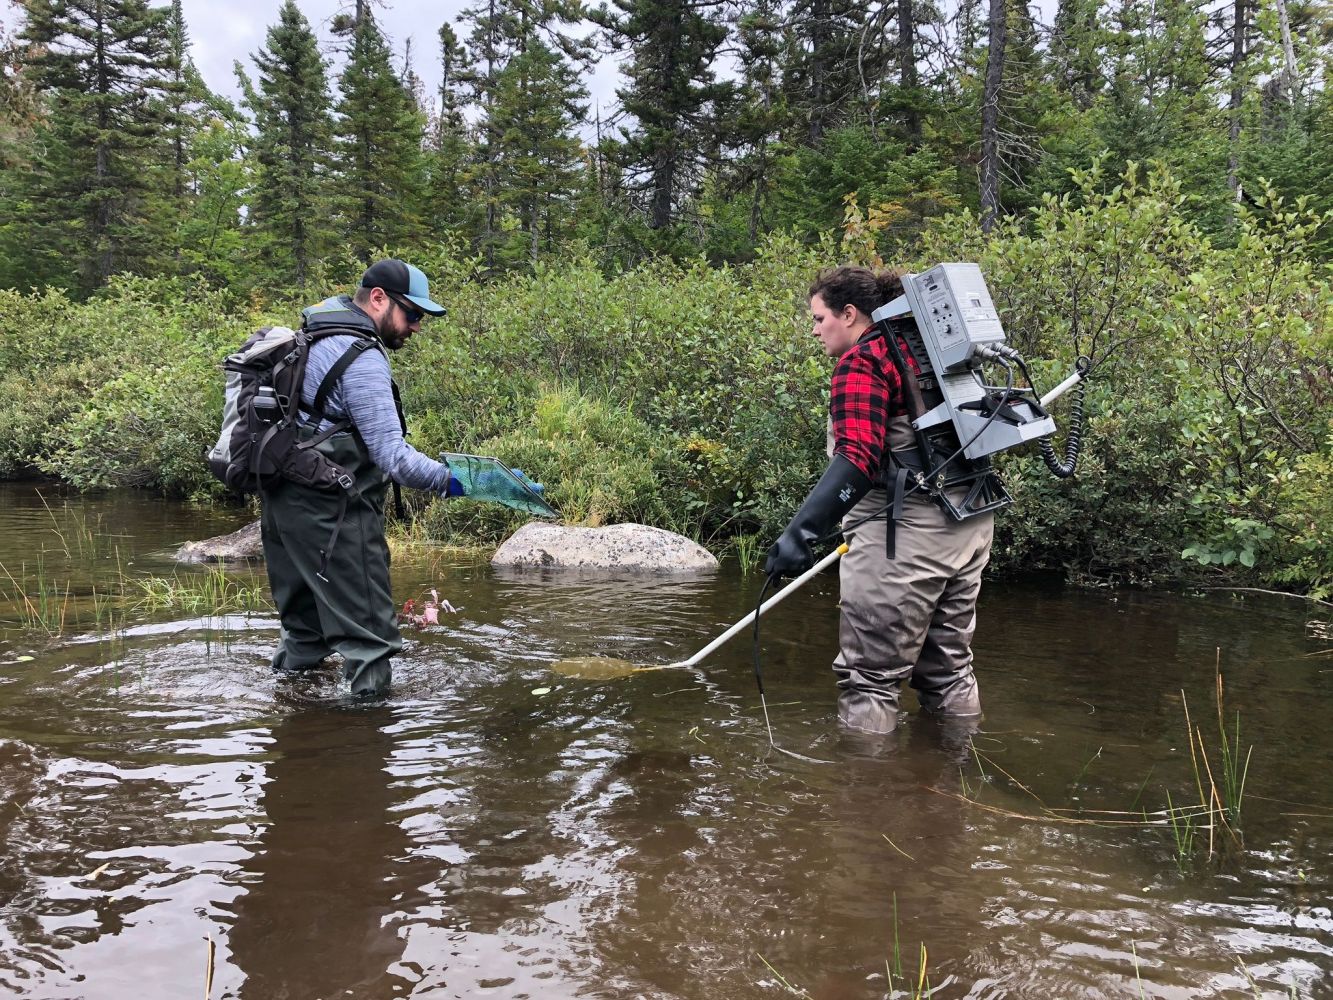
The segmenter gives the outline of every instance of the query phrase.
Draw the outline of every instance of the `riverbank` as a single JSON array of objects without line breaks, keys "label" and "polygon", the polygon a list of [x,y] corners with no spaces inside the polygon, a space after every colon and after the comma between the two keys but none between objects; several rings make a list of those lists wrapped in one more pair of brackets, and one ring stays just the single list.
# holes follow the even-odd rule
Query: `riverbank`
[{"label": "riverbank", "polygon": [[[903,259],[915,268],[948,259],[980,262],[1013,342],[1028,359],[1039,390],[1054,385],[1083,353],[1094,359],[1078,475],[1066,482],[1052,479],[1035,452],[1003,454],[998,463],[1016,503],[1000,517],[993,573],[1056,572],[1075,580],[1156,584],[1203,579],[1327,593],[1333,580],[1333,328],[1329,270],[1299,253],[1321,221],[1269,200],[1244,217],[1236,246],[1213,246],[1184,218],[1170,178],[1153,174],[1114,186],[1089,176],[1079,197],[1050,201],[1029,220],[1011,220],[987,238],[966,215],[936,221]],[[494,454],[539,480],[571,524],[635,521],[670,529],[750,564],[776,535],[822,469],[828,367],[809,335],[803,293],[818,266],[837,259],[868,259],[870,245],[850,226],[842,244],[811,248],[773,238],[754,263],[732,269],[659,261],[610,276],[577,254],[522,277],[480,282],[468,261],[427,249],[412,253],[451,310],[393,359],[417,448]],[[81,488],[125,485],[208,503],[226,502],[200,457],[217,434],[222,388],[217,361],[261,323],[292,322],[303,302],[291,295],[244,302],[188,282],[122,279],[93,301],[0,291],[0,476],[36,470]],[[494,546],[523,520],[497,507],[413,497],[413,533],[436,541]],[[1068,430],[1068,396],[1053,415]]]}]

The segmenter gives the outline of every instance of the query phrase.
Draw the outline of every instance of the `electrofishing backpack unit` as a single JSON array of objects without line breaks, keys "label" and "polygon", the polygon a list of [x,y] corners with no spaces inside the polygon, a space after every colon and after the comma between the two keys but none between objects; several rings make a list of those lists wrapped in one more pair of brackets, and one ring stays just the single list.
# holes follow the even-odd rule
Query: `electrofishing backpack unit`
[{"label": "electrofishing backpack unit", "polygon": [[[237,492],[256,492],[282,479],[319,489],[355,492],[354,476],[317,449],[317,445],[335,433],[351,428],[349,419],[334,420],[329,428],[303,440],[299,416],[303,412],[318,420],[329,419],[322,410],[329,394],[352,361],[378,342],[365,331],[351,327],[328,327],[315,332],[278,327],[262,327],[222,363],[226,379],[221,435],[207,456],[212,475]],[[310,347],[317,339],[334,334],[356,336],[356,340],[338,359],[321,382],[312,407],[302,405],[301,393]]]},{"label": "electrofishing backpack unit", "polygon": [[[902,379],[916,445],[916,455],[893,453],[900,461],[889,487],[898,508],[905,491],[928,493],[957,521],[1005,507],[1013,501],[992,467],[989,456],[1036,439],[1047,467],[1060,479],[1074,474],[1081,443],[1083,394],[1089,370],[1088,358],[1080,358],[1074,374],[1038,400],[1034,389],[1017,387],[1014,371],[1015,364],[1032,387],[1024,358],[1007,344],[999,316],[979,266],[974,263],[944,263],[922,273],[901,276],[905,293],[872,313]],[[1057,429],[1046,408],[1052,400],[1077,385],[1063,462],[1056,457],[1050,439]],[[1005,369],[1006,385],[988,384],[983,365],[991,362]],[[913,373],[897,343],[901,336],[918,364],[919,374]]]}]

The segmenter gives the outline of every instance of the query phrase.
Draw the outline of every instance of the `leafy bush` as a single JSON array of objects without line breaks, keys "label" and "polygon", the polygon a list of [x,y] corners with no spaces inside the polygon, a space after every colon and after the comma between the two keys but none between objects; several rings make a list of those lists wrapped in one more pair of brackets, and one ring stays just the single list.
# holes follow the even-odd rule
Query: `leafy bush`
[{"label": "leafy bush", "polygon": [[[1017,503],[1000,516],[993,566],[998,572],[1050,568],[1074,577],[1156,581],[1202,574],[1327,589],[1333,584],[1333,447],[1327,417],[1333,398],[1330,272],[1309,254],[1328,219],[1265,191],[1251,210],[1239,210],[1226,246],[1216,246],[1191,222],[1180,187],[1162,170],[1131,166],[1122,178],[1074,171],[1071,190],[984,234],[968,212],[926,222],[909,265],[975,259],[986,274],[1012,341],[1029,359],[1040,389],[1059,381],[1081,353],[1094,359],[1083,458],[1074,480],[1054,480],[1031,449],[1002,455],[998,462]],[[815,270],[840,256],[869,261],[902,224],[882,205],[864,213],[854,199],[845,205],[844,242],[810,247],[773,236],[741,267],[652,259],[631,270],[608,273],[585,247],[525,275],[483,282],[477,261],[445,243],[410,255],[430,273],[435,297],[450,307],[393,360],[418,448],[493,453],[544,483],[572,521],[646,520],[722,546],[739,537],[751,548],[777,535],[823,467],[829,365],[810,335],[804,292]],[[195,282],[125,278],[88,303],[73,304],[60,293],[29,296],[0,291],[0,474],[35,466],[80,485],[133,484],[184,495],[218,495],[201,458],[217,431],[222,385],[215,364],[261,322],[295,322],[301,303],[281,292],[268,301],[236,302]],[[523,519],[494,506],[441,501],[421,513],[422,531],[494,540]],[[325,273],[350,278],[356,263],[333,259]],[[1067,425],[1067,402],[1056,403],[1057,422]]]},{"label": "leafy bush", "polygon": [[194,354],[149,368],[131,369],[97,388],[80,411],[63,425],[64,444],[38,464],[41,469],[82,488],[112,486],[145,487],[176,495],[222,494],[221,485],[211,478],[202,456],[217,434],[222,404],[222,385],[215,364]]},{"label": "leafy bush", "polygon": [[[587,398],[568,388],[549,388],[536,395],[529,418],[517,427],[480,443],[479,452],[498,456],[546,487],[546,497],[568,523],[593,526],[624,521],[639,521],[687,530],[689,525],[678,523],[677,505],[672,498],[673,486],[684,468],[674,441],[632,415],[618,411],[606,401]],[[434,503],[426,516],[434,530],[494,539],[530,518],[494,505],[458,500]]]},{"label": "leafy bush", "polygon": [[1298,495],[1315,508],[1332,487],[1311,477],[1319,463],[1309,455],[1320,439],[1333,381],[1328,361],[1333,312],[1328,271],[1303,253],[1327,219],[1264,192],[1255,211],[1239,210],[1236,244],[1217,248],[1186,218],[1179,186],[1160,168],[1144,172],[1132,164],[1124,177],[1110,188],[1098,168],[1075,174],[1077,191],[1044,200],[1027,226],[1011,218],[990,238],[969,215],[953,216],[928,230],[920,260],[973,259],[982,264],[1011,338],[1026,356],[1055,358],[1052,379],[1086,353],[1096,365],[1084,461],[1074,482],[1056,485],[1032,458],[1007,454],[1000,461],[1020,502],[1001,516],[995,563],[1000,568],[1056,564],[1070,573],[1152,580],[1187,575],[1192,568],[1314,585],[1320,578],[1308,558],[1291,561],[1291,514],[1283,502]]}]

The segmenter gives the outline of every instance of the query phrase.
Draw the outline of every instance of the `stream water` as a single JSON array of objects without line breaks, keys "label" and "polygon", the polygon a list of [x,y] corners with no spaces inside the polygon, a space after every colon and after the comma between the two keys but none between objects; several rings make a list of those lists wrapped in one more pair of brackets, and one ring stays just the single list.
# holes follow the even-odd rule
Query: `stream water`
[{"label": "stream water", "polygon": [[[142,607],[119,619],[101,594],[140,577],[195,573],[170,562],[177,544],[236,528],[243,517],[122,493],[83,497],[12,482],[0,490],[0,880],[0,995],[47,1000],[353,998],[872,998],[915,996],[923,971],[935,998],[1333,997],[1333,659],[1329,609],[1274,597],[1072,590],[991,580],[984,589],[975,649],[986,715],[972,740],[916,714],[888,739],[851,739],[833,720],[836,576],[819,578],[762,620],[763,672],[775,752],[757,698],[747,636],[692,670],[662,670],[595,682],[553,674],[553,660],[601,653],[648,664],[681,660],[750,610],[760,579],[727,569],[705,580],[599,579],[494,572],[488,565],[399,559],[395,596],[421,598],[432,586],[458,609],[437,628],[409,630],[390,699],[367,707],[344,702],[332,672],[303,682],[277,680],[266,666],[277,628],[271,613],[215,617]],[[1159,810],[1199,802],[1185,715],[1187,707],[1219,783],[1222,761],[1215,697],[1220,664],[1232,752],[1252,747],[1237,840],[1198,823],[1184,849]]]}]

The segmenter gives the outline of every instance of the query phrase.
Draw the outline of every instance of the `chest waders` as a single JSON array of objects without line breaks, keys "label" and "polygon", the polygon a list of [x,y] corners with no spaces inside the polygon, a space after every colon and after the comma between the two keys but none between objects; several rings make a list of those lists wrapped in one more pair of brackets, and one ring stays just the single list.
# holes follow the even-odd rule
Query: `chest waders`
[{"label": "chest waders", "polygon": [[[384,509],[388,481],[354,431],[322,436],[315,448],[345,468],[353,479],[353,489],[334,492],[310,488],[293,482],[280,482],[263,492],[262,536],[270,583],[281,617],[282,640],[272,662],[277,670],[300,670],[314,667],[333,650],[344,657],[343,675],[356,695],[377,694],[389,685],[391,657],[401,649],[389,579],[389,552],[384,529]],[[313,438],[315,433],[307,427],[302,433]]]},{"label": "chest waders", "polygon": [[914,430],[911,419],[925,409],[917,379],[898,346],[894,331],[878,328],[888,346],[888,362],[898,371],[903,389],[902,407],[888,419],[884,454],[874,488],[847,514],[842,527],[849,547],[840,564],[839,652],[832,666],[838,686],[837,713],[843,724],[856,731],[880,734],[892,732],[899,724],[901,685],[910,684],[927,714],[971,719],[981,712],[970,647],[982,570],[989,559],[994,511],[1009,502],[988,464],[963,459],[956,441]]}]

